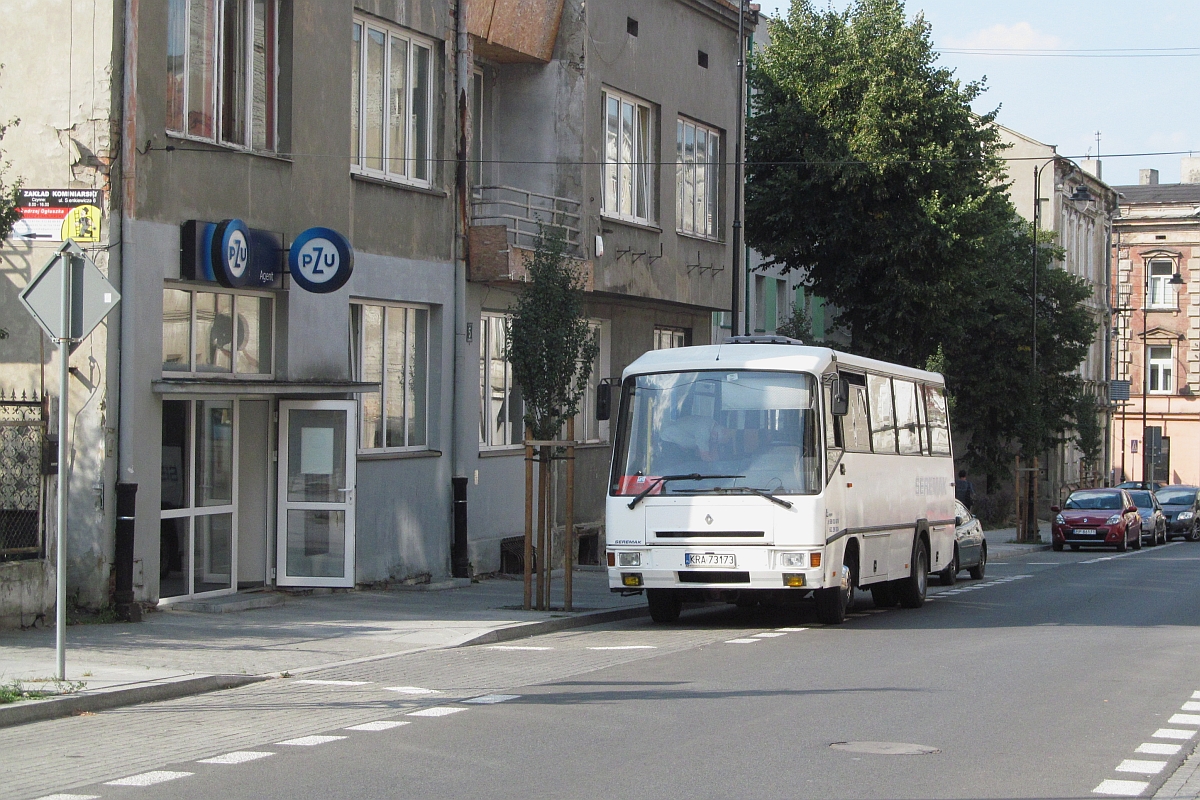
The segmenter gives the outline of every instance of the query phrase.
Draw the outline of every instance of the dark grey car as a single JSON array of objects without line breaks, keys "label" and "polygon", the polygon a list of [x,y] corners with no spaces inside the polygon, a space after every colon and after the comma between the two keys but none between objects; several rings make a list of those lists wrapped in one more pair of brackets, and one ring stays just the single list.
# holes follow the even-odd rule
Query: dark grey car
[{"label": "dark grey car", "polygon": [[1159,503],[1153,492],[1146,490],[1127,490],[1128,494],[1137,507],[1141,522],[1142,538],[1151,546],[1167,542],[1167,527],[1166,518]]},{"label": "dark grey car", "polygon": [[1189,485],[1170,485],[1159,489],[1155,494],[1160,504],[1167,523],[1167,538],[1182,536],[1188,541],[1200,541],[1200,531],[1198,527],[1200,512],[1200,503],[1198,503],[1198,491],[1200,487]]},{"label": "dark grey car", "polygon": [[956,539],[953,560],[938,574],[941,585],[952,585],[956,582],[958,572],[968,568],[971,578],[979,580],[984,577],[987,559],[987,546],[980,521],[970,513],[962,503],[955,500],[956,524]]}]

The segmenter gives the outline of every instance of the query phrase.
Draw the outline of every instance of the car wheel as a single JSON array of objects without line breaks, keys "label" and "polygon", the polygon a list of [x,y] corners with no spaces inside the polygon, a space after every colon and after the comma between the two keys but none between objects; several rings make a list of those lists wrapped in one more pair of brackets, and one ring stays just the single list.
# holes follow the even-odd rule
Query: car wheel
[{"label": "car wheel", "polygon": [[1194,524],[1188,531],[1185,535],[1185,539],[1190,542],[1194,542],[1200,539],[1200,534],[1198,534],[1197,528]]},{"label": "car wheel", "polygon": [[957,578],[957,574],[960,568],[958,550],[956,545],[951,561],[939,574],[940,584],[944,586],[953,586],[956,582]]},{"label": "car wheel", "polygon": [[[1158,535],[1157,530],[1152,530],[1151,534],[1148,540],[1148,546],[1152,547],[1158,545]],[[1139,535],[1138,539],[1136,540],[1135,549],[1140,549],[1143,537]]]},{"label": "car wheel", "polygon": [[975,580],[980,580],[984,579],[987,560],[987,548],[985,543],[981,546],[979,562],[976,566],[969,569],[970,577]]},{"label": "car wheel", "polygon": [[817,613],[818,621],[824,624],[835,625],[843,623],[846,617],[847,610],[853,601],[854,585],[854,577],[850,566],[844,563],[839,573],[840,579],[839,586],[816,590]]},{"label": "car wheel", "polygon": [[[1129,547],[1129,542],[1128,531],[1126,530],[1123,534],[1121,539],[1116,548],[1118,552],[1126,552]],[[1134,541],[1137,542],[1137,547],[1140,548],[1141,542],[1141,534],[1139,530]]]},{"label": "car wheel", "polygon": [[673,590],[661,589],[647,589],[647,600],[651,617],[654,622],[662,624],[676,622],[679,618],[682,607],[682,603],[679,593]]},{"label": "car wheel", "polygon": [[1070,550],[1074,552],[1076,552],[1080,550],[1080,545],[1078,544],[1070,544]]},{"label": "car wheel", "polygon": [[897,586],[900,605],[906,608],[918,608],[922,606],[925,600],[928,580],[928,549],[923,540],[918,539],[914,544],[910,576],[899,581]]},{"label": "car wheel", "polygon": [[888,608],[895,607],[898,603],[898,599],[892,582],[883,582],[869,586],[874,606],[878,608]]},{"label": "car wheel", "polygon": [[1165,545],[1169,540],[1165,526],[1163,527],[1162,534],[1161,543]]},{"label": "car wheel", "polygon": [[1063,542],[1055,541],[1052,544],[1052,550],[1056,552],[1062,552],[1064,548]]}]

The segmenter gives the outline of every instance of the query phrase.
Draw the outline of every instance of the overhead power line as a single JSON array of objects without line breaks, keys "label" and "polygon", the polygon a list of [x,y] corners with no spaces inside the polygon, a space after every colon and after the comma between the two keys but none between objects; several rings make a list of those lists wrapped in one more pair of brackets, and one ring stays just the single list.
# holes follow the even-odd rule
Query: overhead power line
[{"label": "overhead power line", "polygon": [[1196,57],[1200,56],[1200,47],[1146,48],[1100,48],[1078,49],[1026,48],[986,48],[947,47],[938,49],[943,54],[993,56],[1006,57],[1069,58],[1165,58]]}]

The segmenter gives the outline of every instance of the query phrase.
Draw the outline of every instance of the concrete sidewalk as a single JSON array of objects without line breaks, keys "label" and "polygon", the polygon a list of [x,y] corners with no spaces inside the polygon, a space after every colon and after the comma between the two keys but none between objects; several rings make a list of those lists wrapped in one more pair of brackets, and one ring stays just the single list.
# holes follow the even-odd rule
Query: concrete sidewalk
[{"label": "concrete sidewalk", "polygon": [[[643,615],[646,607],[643,596],[624,597],[608,592],[606,571],[582,570],[574,573],[574,611],[524,612],[522,580],[492,579],[442,591],[361,591],[303,595],[237,595],[204,603],[210,613],[172,609],[146,614],[143,622],[72,626],[67,629],[67,683],[53,681],[55,670],[54,630],[0,631],[0,686],[17,680],[25,689],[57,693],[59,697],[0,705],[0,726],[226,688],[284,674],[298,675],[333,666],[386,658],[430,649],[509,640],[567,628]],[[256,597],[276,604],[233,613],[220,613],[224,604],[253,605]],[[562,571],[552,579],[552,605],[562,608]]]},{"label": "concrete sidewalk", "polygon": [[1051,538],[1051,523],[1047,520],[1039,520],[1039,532],[1042,540],[1041,544],[1015,544],[1017,533],[1016,527],[991,530],[985,530],[984,534],[987,544],[989,560],[1003,560],[1026,553],[1049,550]]}]

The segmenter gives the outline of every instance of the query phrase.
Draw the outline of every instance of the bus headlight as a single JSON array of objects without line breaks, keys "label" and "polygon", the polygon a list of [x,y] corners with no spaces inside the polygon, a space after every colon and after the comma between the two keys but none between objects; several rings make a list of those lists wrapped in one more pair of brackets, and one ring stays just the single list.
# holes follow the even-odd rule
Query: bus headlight
[{"label": "bus headlight", "polygon": [[636,567],[641,566],[640,558],[641,554],[637,552],[622,552],[618,554],[618,564],[622,567]]},{"label": "bus headlight", "polygon": [[808,553],[782,553],[780,556],[779,566],[783,568],[803,569],[808,567]]}]

